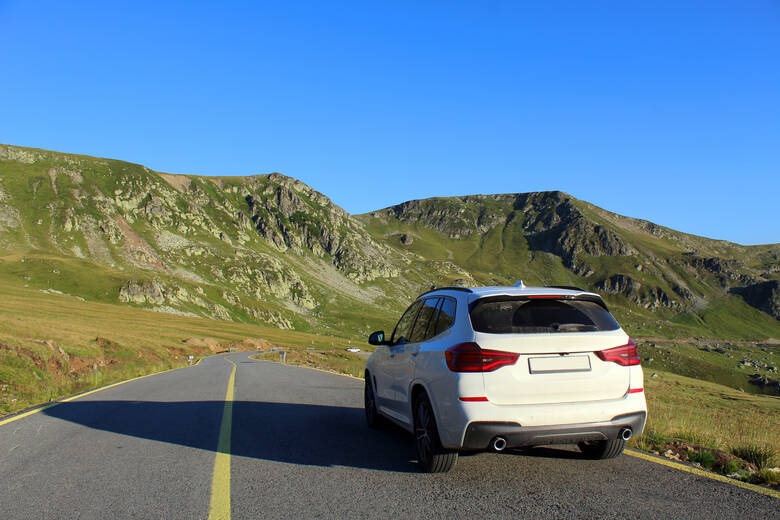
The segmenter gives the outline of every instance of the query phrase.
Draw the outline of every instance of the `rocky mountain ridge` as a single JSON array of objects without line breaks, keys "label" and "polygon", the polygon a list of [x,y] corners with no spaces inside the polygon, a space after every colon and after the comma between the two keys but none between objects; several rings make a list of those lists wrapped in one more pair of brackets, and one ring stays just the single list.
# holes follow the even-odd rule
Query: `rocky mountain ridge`
[{"label": "rocky mountain ridge", "polygon": [[625,318],[648,327],[663,323],[697,333],[718,331],[715,315],[724,305],[758,326],[759,335],[780,336],[778,293],[780,245],[745,246],[688,235],[644,221],[616,215],[559,191],[443,198],[411,201],[364,215],[351,216],[322,194],[295,179],[277,173],[243,177],[206,177],[161,173],[127,162],[4,145],[0,145],[0,276],[10,282],[68,293],[83,298],[226,320],[270,323],[280,327],[362,334],[377,321],[392,322],[408,300],[432,284],[505,284],[521,278],[529,283],[576,285],[603,293]]},{"label": "rocky mountain ridge", "polygon": [[392,222],[399,223],[403,232],[400,246],[405,246],[416,229],[429,228],[453,241],[479,235],[481,248],[489,247],[489,235],[501,235],[501,242],[493,248],[494,259],[505,255],[511,242],[518,246],[514,252],[527,267],[541,254],[549,255],[565,267],[568,281],[600,292],[617,295],[649,310],[667,309],[677,313],[696,311],[727,292],[744,295],[749,304],[780,319],[772,303],[774,292],[757,289],[775,283],[780,254],[780,245],[745,246],[688,235],[644,221],[611,213],[561,192],[532,193],[426,199],[407,202],[362,216],[365,223],[378,222],[380,228],[393,227]]}]

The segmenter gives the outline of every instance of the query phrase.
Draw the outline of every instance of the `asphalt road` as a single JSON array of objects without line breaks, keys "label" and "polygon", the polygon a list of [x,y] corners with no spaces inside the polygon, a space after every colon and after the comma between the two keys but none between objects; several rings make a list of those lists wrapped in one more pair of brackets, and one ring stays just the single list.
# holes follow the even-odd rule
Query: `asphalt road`
[{"label": "asphalt road", "polygon": [[[540,448],[517,453],[463,455],[451,474],[427,475],[418,471],[411,437],[400,430],[372,431],[365,426],[362,408],[362,382],[313,370],[251,360],[246,352],[204,359],[198,366],[162,373],[90,394],[0,426],[0,518],[166,518],[208,518],[212,490],[229,482],[232,518],[361,518],[365,517],[430,518],[472,517],[477,518],[780,518],[780,501],[769,496],[624,455],[611,461],[588,461],[571,448]],[[229,378],[234,366],[236,362],[229,469],[215,476],[215,461]]]}]

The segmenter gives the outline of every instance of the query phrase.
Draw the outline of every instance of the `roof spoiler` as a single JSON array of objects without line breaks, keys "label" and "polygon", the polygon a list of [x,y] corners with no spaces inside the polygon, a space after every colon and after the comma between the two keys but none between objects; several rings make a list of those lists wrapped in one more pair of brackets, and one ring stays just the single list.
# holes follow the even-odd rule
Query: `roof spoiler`
[{"label": "roof spoiler", "polygon": [[432,292],[443,290],[452,290],[464,292],[469,293],[474,293],[471,289],[466,287],[452,286],[446,286],[440,287],[432,286],[430,290],[426,291],[419,295],[416,299],[418,299],[423,296]]},{"label": "roof spoiler", "polygon": [[[586,294],[570,295],[562,295],[553,297],[556,299],[574,301],[589,301],[597,304],[609,312],[609,310],[603,299],[598,294],[582,291]],[[511,295],[504,294],[498,295],[484,296],[470,303],[470,312],[479,302],[490,301],[515,300],[530,300],[534,299],[534,295]]]},{"label": "roof spoiler", "polygon": [[551,286],[546,286],[544,287],[571,290],[585,292],[589,292],[581,288],[574,286],[554,285],[549,285]]}]

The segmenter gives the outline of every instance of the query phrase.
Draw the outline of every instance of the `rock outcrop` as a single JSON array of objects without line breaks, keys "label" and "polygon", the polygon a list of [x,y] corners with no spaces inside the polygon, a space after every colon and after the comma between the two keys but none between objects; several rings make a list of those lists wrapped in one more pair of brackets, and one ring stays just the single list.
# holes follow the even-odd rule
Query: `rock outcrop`
[{"label": "rock outcrop", "polygon": [[743,287],[738,287],[731,290],[743,297],[747,303],[772,316],[776,319],[780,321],[780,282],[777,280],[771,280]]},{"label": "rock outcrop", "polygon": [[610,294],[618,294],[626,298],[630,301],[650,310],[660,307],[677,310],[682,310],[682,304],[671,298],[664,290],[659,287],[648,287],[626,275],[621,274],[617,274],[600,282],[595,285],[596,289],[602,292]]}]

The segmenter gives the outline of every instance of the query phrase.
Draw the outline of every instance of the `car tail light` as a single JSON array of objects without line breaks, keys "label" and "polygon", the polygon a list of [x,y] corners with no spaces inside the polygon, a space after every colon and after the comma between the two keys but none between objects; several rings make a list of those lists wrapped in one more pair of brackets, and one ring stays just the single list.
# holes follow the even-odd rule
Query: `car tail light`
[{"label": "car tail light", "polygon": [[471,342],[456,345],[448,349],[445,353],[447,365],[452,372],[488,372],[496,370],[501,367],[514,364],[517,360],[520,354],[494,350],[481,349],[478,344]]},{"label": "car tail light", "polygon": [[605,361],[614,362],[622,366],[631,366],[640,364],[640,358],[637,351],[637,346],[630,337],[627,344],[617,347],[595,352],[595,353],[601,360]]}]

